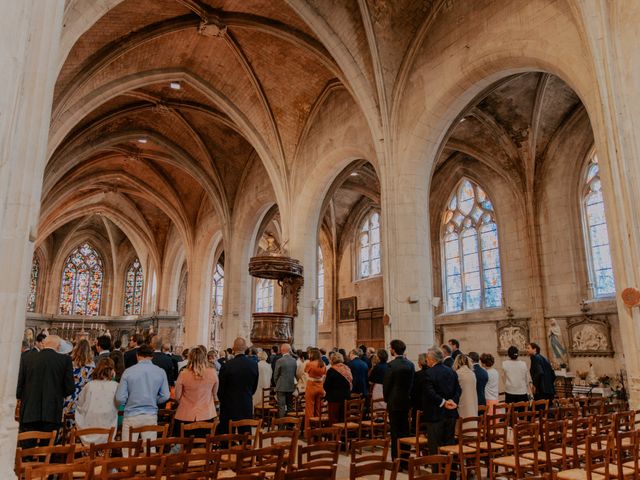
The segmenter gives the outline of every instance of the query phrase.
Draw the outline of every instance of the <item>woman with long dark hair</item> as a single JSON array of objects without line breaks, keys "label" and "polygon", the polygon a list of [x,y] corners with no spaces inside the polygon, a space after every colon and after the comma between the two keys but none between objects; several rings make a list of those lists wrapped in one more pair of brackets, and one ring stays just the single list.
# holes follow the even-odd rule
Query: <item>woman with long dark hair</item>
[{"label": "woman with long dark hair", "polygon": [[[90,428],[117,428],[118,418],[118,411],[115,401],[115,394],[118,384],[114,379],[115,375],[115,366],[112,359],[105,356],[99,360],[98,364],[92,374],[92,378],[82,390],[79,396],[75,416],[76,426],[81,429]],[[105,435],[82,435],[81,440],[84,444],[101,443],[108,441]]]}]

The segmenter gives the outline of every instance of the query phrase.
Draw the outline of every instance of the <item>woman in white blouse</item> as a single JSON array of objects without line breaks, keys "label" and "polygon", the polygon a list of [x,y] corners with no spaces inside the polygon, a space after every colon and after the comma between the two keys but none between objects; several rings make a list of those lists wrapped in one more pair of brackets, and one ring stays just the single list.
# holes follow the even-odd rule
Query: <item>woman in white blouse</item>
[{"label": "woman in white blouse", "polygon": [[258,364],[258,373],[259,371],[258,385],[256,391],[253,396],[253,406],[262,405],[263,389],[271,386],[272,369],[269,363],[267,363],[267,355],[264,351],[260,351],[257,356],[259,361]]},{"label": "woman in white blouse", "polygon": [[[81,391],[79,396],[75,416],[76,424],[78,429],[93,428],[117,428],[118,414],[117,406],[115,402],[115,393],[119,383],[114,381],[115,373],[115,366],[113,360],[107,356],[99,360],[90,380]],[[110,440],[106,435],[97,434],[80,436],[83,444],[98,443],[104,443]]]},{"label": "woman in white blouse", "polygon": [[502,368],[504,372],[505,390],[505,402],[510,403],[528,401],[529,393],[529,386],[531,382],[531,378],[527,364],[523,360],[518,360],[519,352],[517,347],[511,345],[507,352],[509,358],[502,363]]}]

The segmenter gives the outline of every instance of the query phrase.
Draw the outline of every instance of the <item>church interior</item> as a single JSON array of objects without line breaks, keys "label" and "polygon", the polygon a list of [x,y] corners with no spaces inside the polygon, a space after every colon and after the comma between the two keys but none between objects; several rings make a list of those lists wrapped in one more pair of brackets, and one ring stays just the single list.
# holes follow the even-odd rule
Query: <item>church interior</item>
[{"label": "church interior", "polygon": [[107,335],[125,345],[137,333],[160,335],[177,353],[199,344],[222,353],[238,336],[263,348],[289,341],[296,348],[386,348],[395,337],[406,342],[408,360],[455,337],[465,352],[491,353],[499,369],[511,345],[524,354],[528,343],[537,342],[560,378],[566,394],[626,398],[634,409],[640,406],[640,227],[636,207],[640,201],[640,143],[634,129],[640,121],[639,5],[631,1],[520,0],[273,0],[54,0],[45,4],[29,0],[13,6],[1,22],[14,40],[1,42],[6,91],[2,94],[0,182],[1,264],[8,276],[0,281],[0,298],[5,319],[2,396],[8,413],[0,428],[0,444],[15,442],[17,427],[12,420],[20,343],[30,346],[42,330],[71,341]]}]

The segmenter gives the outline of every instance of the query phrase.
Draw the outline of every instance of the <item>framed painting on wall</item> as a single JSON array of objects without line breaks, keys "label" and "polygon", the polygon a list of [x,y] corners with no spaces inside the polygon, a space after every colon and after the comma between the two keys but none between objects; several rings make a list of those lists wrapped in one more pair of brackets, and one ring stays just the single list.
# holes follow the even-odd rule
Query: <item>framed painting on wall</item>
[{"label": "framed painting on wall", "polygon": [[357,303],[357,297],[353,297],[349,297],[338,299],[338,318],[339,322],[356,321]]}]

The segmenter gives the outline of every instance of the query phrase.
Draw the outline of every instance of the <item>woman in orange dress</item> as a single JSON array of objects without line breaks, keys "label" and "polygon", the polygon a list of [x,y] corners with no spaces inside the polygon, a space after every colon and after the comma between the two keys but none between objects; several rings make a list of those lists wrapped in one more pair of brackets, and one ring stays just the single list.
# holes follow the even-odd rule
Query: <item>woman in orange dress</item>
[{"label": "woman in orange dress", "polygon": [[321,411],[322,399],[324,395],[323,381],[326,374],[326,367],[321,358],[320,350],[316,349],[311,349],[309,356],[309,360],[306,364],[304,370],[308,377],[305,392],[305,432],[309,432],[309,423],[311,417],[320,417]]}]

